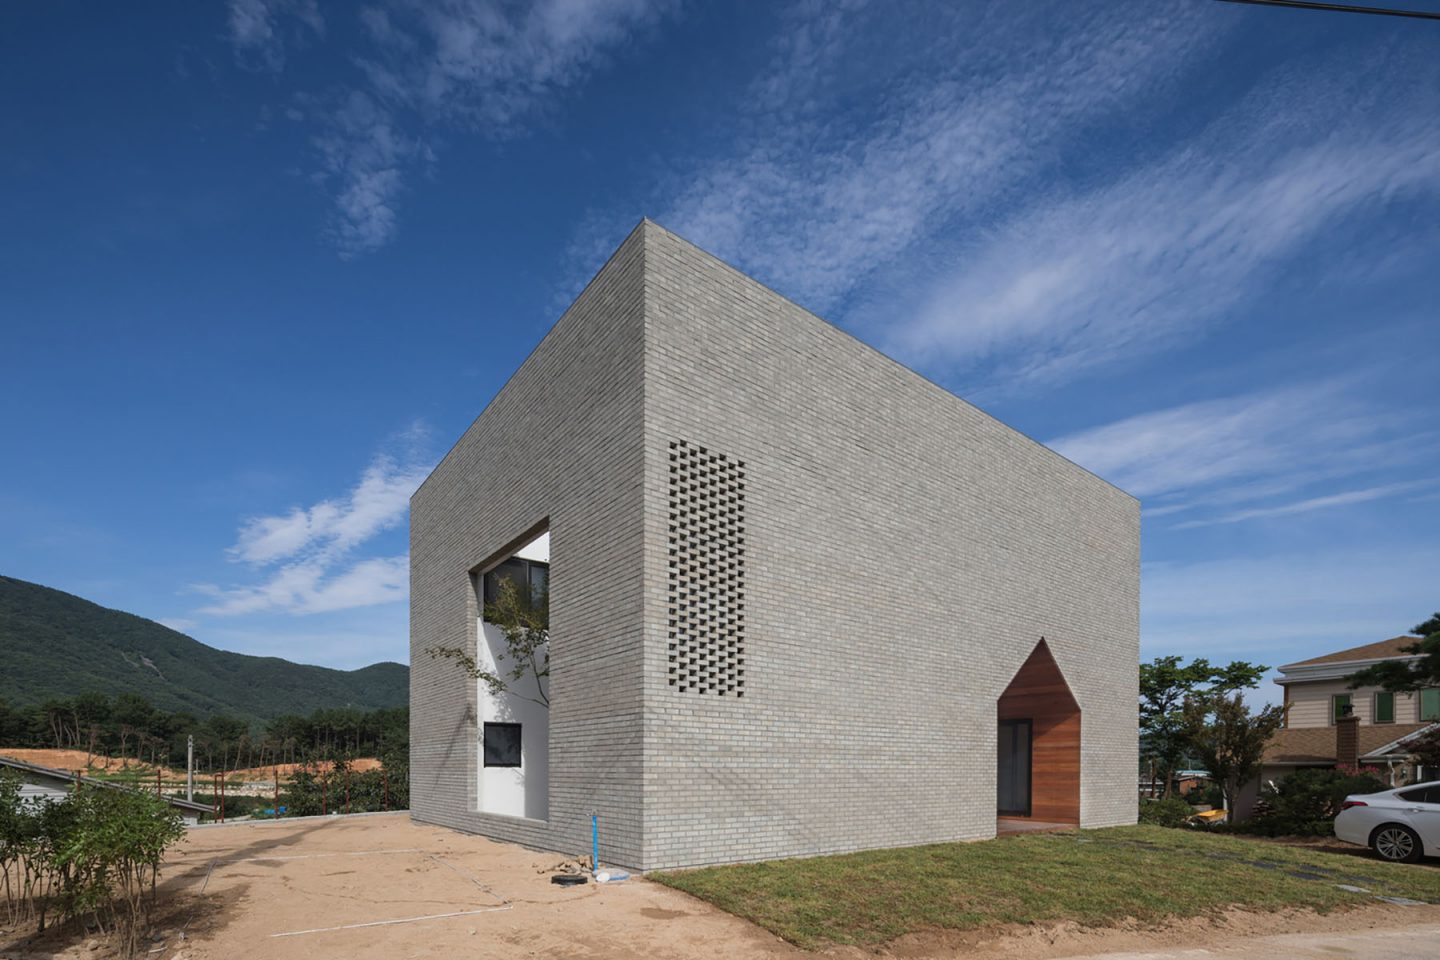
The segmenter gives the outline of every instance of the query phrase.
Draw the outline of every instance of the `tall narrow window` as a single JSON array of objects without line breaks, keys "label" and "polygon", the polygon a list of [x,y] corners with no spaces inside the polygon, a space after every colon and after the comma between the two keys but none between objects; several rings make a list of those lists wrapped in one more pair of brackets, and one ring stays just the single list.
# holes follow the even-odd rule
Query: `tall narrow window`
[{"label": "tall narrow window", "polygon": [[1440,720],[1440,688],[1433,688],[1420,691],[1420,721],[1425,722]]},{"label": "tall narrow window", "polygon": [[1377,724],[1386,724],[1395,722],[1394,705],[1394,692],[1375,692],[1374,699],[1374,709],[1373,722]]},{"label": "tall narrow window", "polygon": [[1332,707],[1331,723],[1333,723],[1342,717],[1350,715],[1351,711],[1351,694],[1334,694],[1331,699]]}]

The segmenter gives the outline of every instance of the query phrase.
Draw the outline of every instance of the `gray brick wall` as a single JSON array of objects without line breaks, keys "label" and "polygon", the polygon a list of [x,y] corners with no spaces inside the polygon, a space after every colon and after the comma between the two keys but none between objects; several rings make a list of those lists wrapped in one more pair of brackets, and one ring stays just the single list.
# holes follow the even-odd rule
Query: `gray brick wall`
[{"label": "gray brick wall", "polygon": [[[412,507],[412,802],[417,818],[550,848],[583,850],[591,807],[601,811],[609,861],[646,869],[991,836],[995,828],[995,701],[1040,637],[1045,636],[1083,711],[1081,817],[1087,827],[1134,821],[1138,639],[1138,505],[1135,500],[648,221],[636,230],[416,494]],[[434,643],[474,643],[474,610],[466,572],[547,516],[552,530],[553,651],[550,821],[546,824],[476,814],[474,689],[422,653]],[[745,462],[745,698],[679,692],[668,680],[669,444],[682,439]]]},{"label": "gray brick wall", "polygon": [[[995,832],[996,700],[1041,636],[1046,637],[1082,708],[1082,824],[1089,826],[1134,822],[1138,639],[1138,503],[1128,496],[661,228],[649,225],[646,237],[646,702],[644,852],[650,867],[776,857],[991,836]],[[668,442],[679,438],[746,462],[746,696],[739,700],[677,692],[666,682],[664,604]]]},{"label": "gray brick wall", "polygon": [[[479,416],[411,500],[411,799],[414,818],[548,849],[577,853],[590,849],[589,815],[598,811],[604,825],[603,855],[613,864],[640,865],[641,737],[642,455],[643,237],[637,233],[626,242]],[[468,573],[547,520],[551,534],[552,648],[549,818],[544,822],[478,813],[476,687],[451,662],[433,660],[423,651],[437,645],[475,647],[477,608]]]}]

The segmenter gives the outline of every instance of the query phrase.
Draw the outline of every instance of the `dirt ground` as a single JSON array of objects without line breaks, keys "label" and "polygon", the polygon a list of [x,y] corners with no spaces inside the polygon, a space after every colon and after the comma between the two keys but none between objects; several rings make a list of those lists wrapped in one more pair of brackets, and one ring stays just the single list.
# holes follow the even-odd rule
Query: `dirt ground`
[{"label": "dirt ground", "polygon": [[[152,778],[156,768],[141,764],[136,760],[111,758],[96,754],[92,755],[83,750],[44,748],[0,748],[0,755],[42,766],[73,772],[77,770],[115,772],[129,768],[147,771]],[[273,780],[277,773],[283,777],[304,769],[314,772],[323,772],[331,767],[330,761],[318,761],[309,764],[285,763],[227,771],[226,775],[229,780]],[[376,758],[356,758],[350,762],[350,768],[356,772],[366,772],[379,769],[382,763]],[[167,782],[184,781],[185,770],[161,766],[162,775]],[[196,773],[197,787],[210,788],[215,776],[210,773]]]},{"label": "dirt ground", "polygon": [[[217,960],[248,956],[287,960],[473,957],[629,958],[639,956],[684,960],[815,957],[750,924],[677,891],[638,878],[615,884],[562,888],[548,881],[563,857],[412,822],[405,813],[339,818],[229,824],[195,829],[168,862],[161,888],[162,922],[147,955],[162,960]],[[912,958],[964,955],[979,960],[1026,960],[1188,945],[1216,945],[1287,932],[1353,931],[1440,922],[1440,908],[1378,905],[1340,914],[1230,915],[1215,919],[1183,921],[1165,930],[1126,929],[1090,930],[1073,925],[1003,929],[964,934],[939,931],[902,938],[877,955]],[[55,940],[7,944],[0,932],[0,958],[104,958],[110,951],[96,940],[63,946]],[[836,947],[819,955],[850,960],[877,956],[875,952]]]}]

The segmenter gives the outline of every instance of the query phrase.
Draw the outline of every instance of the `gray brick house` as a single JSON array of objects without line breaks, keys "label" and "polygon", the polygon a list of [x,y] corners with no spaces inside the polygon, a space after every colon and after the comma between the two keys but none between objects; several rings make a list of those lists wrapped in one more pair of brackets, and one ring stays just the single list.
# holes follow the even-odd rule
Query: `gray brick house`
[{"label": "gray brick house", "polygon": [[[605,862],[643,869],[791,856],[994,836],[998,815],[1098,827],[1135,821],[1139,510],[1134,499],[648,220],[637,227],[413,496],[411,513],[412,811],[415,819],[553,850],[588,850],[591,813],[599,814]],[[549,708],[491,692],[427,649],[459,645],[485,660],[491,627],[481,622],[482,597],[500,570],[550,586]]]}]

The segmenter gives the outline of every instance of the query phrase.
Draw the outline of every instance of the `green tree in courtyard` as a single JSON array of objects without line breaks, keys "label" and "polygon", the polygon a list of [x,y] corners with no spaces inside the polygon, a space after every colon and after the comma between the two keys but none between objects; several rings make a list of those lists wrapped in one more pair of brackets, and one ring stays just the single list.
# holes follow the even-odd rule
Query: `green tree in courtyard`
[{"label": "green tree in courtyard", "polygon": [[[433,658],[453,660],[470,678],[484,682],[494,696],[506,692],[549,708],[548,681],[550,670],[549,648],[548,592],[541,590],[534,593],[517,585],[508,577],[500,580],[496,600],[484,606],[484,621],[501,629],[505,644],[493,671],[483,668],[464,648],[440,646],[428,648],[427,653]],[[534,678],[535,697],[519,691],[518,683],[528,675]]]},{"label": "green tree in courtyard", "polygon": [[1182,713],[1184,743],[1194,752],[1220,787],[1227,809],[1232,810],[1239,791],[1258,774],[1266,743],[1284,723],[1286,710],[1281,706],[1267,706],[1252,715],[1240,693],[1226,694],[1210,693],[1191,697],[1185,702]]}]

